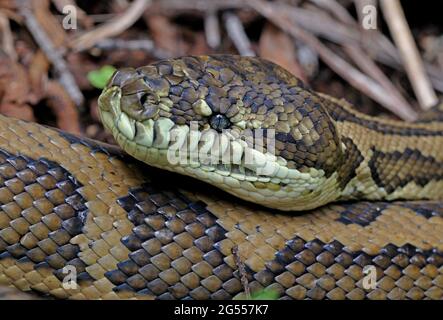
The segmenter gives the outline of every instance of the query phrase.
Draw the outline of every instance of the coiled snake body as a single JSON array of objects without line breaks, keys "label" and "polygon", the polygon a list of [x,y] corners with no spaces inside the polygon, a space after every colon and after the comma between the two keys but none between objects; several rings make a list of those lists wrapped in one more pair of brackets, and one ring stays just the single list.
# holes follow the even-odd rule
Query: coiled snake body
[{"label": "coiled snake body", "polygon": [[[243,201],[200,182],[155,169],[133,159],[117,148],[31,123],[0,116],[0,284],[14,286],[25,291],[33,290],[60,298],[88,299],[139,298],[182,299],[229,299],[244,293],[245,278],[252,293],[268,287],[284,299],[441,299],[443,295],[443,205],[442,124],[438,110],[414,124],[374,118],[356,112],[345,102],[310,91],[284,69],[263,60],[230,56],[209,57],[188,57],[160,62],[140,69],[123,69],[115,74],[99,99],[102,120],[125,151],[148,164],[198,178],[248,201]],[[170,163],[167,150],[189,144],[184,159],[189,160],[193,152],[215,147],[219,161],[224,153],[230,155],[231,163]],[[265,139],[263,151],[257,151],[239,137],[248,130],[261,129],[267,138],[274,129],[275,142]],[[365,273],[373,269],[377,279],[375,286],[365,287]],[[191,121],[196,121],[197,134],[201,139],[193,147],[191,141]],[[63,281],[74,271],[77,287],[63,285]],[[252,152],[250,162],[246,164],[246,152]],[[266,174],[260,174],[258,168],[266,168]],[[239,263],[243,265],[244,272],[238,272]],[[332,202],[338,200],[355,200],[351,202]]]}]

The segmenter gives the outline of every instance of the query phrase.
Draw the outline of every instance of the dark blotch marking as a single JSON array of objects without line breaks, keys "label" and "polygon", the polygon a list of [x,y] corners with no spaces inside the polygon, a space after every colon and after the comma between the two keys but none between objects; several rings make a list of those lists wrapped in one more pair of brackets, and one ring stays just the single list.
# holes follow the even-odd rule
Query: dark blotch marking
[{"label": "dark blotch marking", "polygon": [[[358,270],[362,270],[367,265],[375,266],[377,271],[377,282],[383,278],[388,279],[393,283],[405,274],[409,274],[407,270],[411,270],[415,267],[420,269],[430,264],[438,268],[443,265],[443,257],[441,253],[434,250],[423,250],[410,244],[406,244],[400,247],[390,244],[383,247],[378,254],[370,255],[362,251],[354,251],[346,250],[344,245],[335,239],[328,243],[324,243],[318,239],[307,241],[299,236],[287,241],[284,248],[276,252],[275,259],[266,263],[265,269],[252,274],[253,282],[258,282],[261,288],[271,286],[279,295],[279,299],[340,299],[353,297],[346,294],[356,290],[362,290],[356,285],[359,278]],[[403,292],[404,296],[412,289],[424,292],[431,286],[422,289],[419,283],[415,282]],[[379,284],[378,289],[389,299],[391,288]],[[370,295],[371,291],[360,291],[364,295]],[[403,283],[396,283],[398,291]],[[431,285],[436,289],[438,285]],[[402,296],[393,296],[398,299]]]},{"label": "dark blotch marking", "polygon": [[340,188],[343,190],[351,179],[357,176],[357,172],[356,171],[359,166],[364,159],[361,153],[358,148],[351,139],[346,137],[342,137],[342,142],[346,145],[346,150],[344,154],[344,162],[339,168],[338,172],[340,184]]},{"label": "dark blotch marking", "polygon": [[436,201],[396,201],[391,204],[386,202],[377,202],[359,201],[361,202],[342,203],[343,209],[340,213],[340,217],[335,220],[345,224],[357,224],[363,227],[367,226],[377,219],[388,206],[393,205],[411,209],[415,214],[420,215],[428,219],[436,216],[443,217],[443,203]]},{"label": "dark blotch marking", "polygon": [[[322,98],[323,104],[327,109],[332,118],[337,121],[348,121],[360,125],[369,129],[389,135],[412,136],[440,136],[442,135],[441,131],[429,130],[422,128],[406,128],[400,125],[396,126],[384,124],[374,120],[363,119],[359,117],[355,114],[343,108],[336,103]],[[442,111],[433,110],[433,113],[429,113],[430,116],[439,115],[438,118],[442,118]],[[419,122],[430,122],[428,116]],[[432,118],[436,121],[437,121],[437,118]]]},{"label": "dark blotch marking", "polygon": [[357,224],[364,227],[375,221],[377,217],[381,215],[382,211],[387,207],[387,203],[381,202],[358,202],[347,205],[346,204],[344,210],[340,214],[340,218],[336,219],[346,225],[351,224]]},{"label": "dark blotch marking", "polygon": [[406,186],[410,182],[414,182],[418,185],[423,187],[432,180],[441,180],[443,177],[443,163],[439,162],[430,156],[423,156],[419,150],[407,148],[404,152],[397,151],[390,153],[384,153],[372,147],[373,154],[368,164],[373,178],[377,185],[384,188],[389,193],[394,192],[397,188]]},{"label": "dark blotch marking", "polygon": [[395,204],[412,210],[417,214],[422,216],[428,219],[434,217],[434,216],[441,217],[443,218],[443,203],[438,201],[408,201],[406,202],[395,202]]},{"label": "dark blotch marking", "polygon": [[104,143],[98,142],[89,138],[81,137],[59,130],[55,128],[50,128],[59,132],[60,136],[67,140],[71,144],[81,144],[90,148],[92,153],[99,152],[103,153],[109,156],[115,156],[122,157],[126,155],[123,152],[119,147]]},{"label": "dark blotch marking", "polygon": [[[87,209],[85,205],[85,200],[76,190],[82,186],[69,172],[56,163],[43,158],[34,159],[20,155],[14,155],[0,149],[0,200],[3,210],[0,215],[5,215],[10,221],[8,226],[0,230],[0,259],[11,257],[17,260],[19,268],[21,262],[32,262],[36,270],[40,268],[50,269],[61,281],[66,275],[61,270],[67,265],[71,265],[76,268],[80,281],[92,279],[85,271],[86,266],[78,257],[79,249],[78,245],[69,244],[71,238],[81,233],[87,214]],[[41,198],[34,199],[32,207],[22,209],[17,213],[7,212],[8,207],[19,208],[20,200],[8,199],[4,194],[18,192],[17,196],[32,192],[35,187],[43,188],[45,192]],[[12,227],[20,236],[16,243],[9,243],[6,233]],[[46,203],[48,202],[54,206],[50,212],[42,212],[36,207],[38,203]],[[34,235],[46,233],[49,228],[49,233],[47,238],[40,240]],[[60,204],[60,198],[65,200]],[[57,247],[54,252],[54,243]],[[54,193],[59,195],[54,197]]]},{"label": "dark blotch marking", "polygon": [[[131,235],[121,240],[130,251],[129,259],[121,263],[118,268],[107,273],[106,277],[116,286],[115,291],[127,290],[141,294],[155,295],[158,299],[211,299],[220,298],[229,299],[243,291],[238,272],[224,263],[221,249],[226,231],[217,222],[217,218],[206,209],[206,204],[202,202],[193,202],[178,192],[165,191],[161,186],[151,183],[132,190],[128,195],[117,200],[130,216],[139,216],[143,218],[134,221],[135,226]],[[287,241],[284,248],[275,252],[275,258],[265,264],[265,269],[254,272],[246,266],[246,273],[252,292],[270,286],[278,293],[281,299],[307,298],[312,299],[326,299],[337,298],[337,292],[342,290],[343,277],[353,279],[359,269],[367,265],[375,265],[379,278],[392,276],[397,269],[400,274],[410,265],[422,268],[431,263],[438,268],[443,265],[443,255],[435,250],[423,250],[408,244],[400,247],[390,244],[382,248],[378,254],[370,255],[362,251],[352,252],[337,240],[325,243],[317,239],[308,242],[299,236]],[[387,204],[371,202],[345,204],[338,220],[345,224],[355,224],[367,226],[381,215]],[[213,276],[217,277],[222,283],[221,287],[210,285],[205,280]],[[417,213],[427,215],[432,208],[431,204],[425,210]],[[353,286],[351,290],[359,290],[355,284],[358,280],[352,280]],[[420,205],[407,202],[414,209]],[[334,279],[336,272],[343,274]],[[206,282],[208,289],[201,284]],[[344,291],[345,299],[348,291]]]},{"label": "dark blotch marking", "polygon": [[[219,250],[220,242],[224,240],[226,231],[217,222],[217,218],[206,209],[206,204],[202,202],[193,202],[178,191],[164,190],[162,186],[151,183],[131,190],[127,196],[122,197],[117,200],[118,204],[127,212],[129,218],[134,224],[133,233],[128,236],[122,238],[121,242],[130,250],[129,259],[119,263],[117,269],[108,272],[104,275],[115,285],[114,291],[130,290],[142,294],[156,295],[158,299],[182,299],[215,298],[221,296],[231,298],[242,289],[232,270],[223,260],[223,255]],[[205,287],[199,281],[212,275],[226,283],[222,287],[215,283],[207,282]]]},{"label": "dark blotch marking", "polygon": [[220,132],[224,129],[230,128],[231,124],[228,118],[224,115],[220,114],[215,114],[217,115],[213,115],[210,120],[210,124],[212,128]]}]

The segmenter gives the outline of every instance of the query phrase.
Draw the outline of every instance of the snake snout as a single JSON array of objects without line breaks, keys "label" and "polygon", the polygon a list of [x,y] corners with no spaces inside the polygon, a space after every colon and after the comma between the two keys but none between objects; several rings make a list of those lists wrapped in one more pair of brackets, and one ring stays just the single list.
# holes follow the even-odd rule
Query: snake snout
[{"label": "snake snout", "polygon": [[137,76],[138,75],[135,69],[133,68],[124,68],[117,70],[112,76],[108,82],[107,87],[108,88],[115,86],[122,87],[129,82],[133,81]]}]

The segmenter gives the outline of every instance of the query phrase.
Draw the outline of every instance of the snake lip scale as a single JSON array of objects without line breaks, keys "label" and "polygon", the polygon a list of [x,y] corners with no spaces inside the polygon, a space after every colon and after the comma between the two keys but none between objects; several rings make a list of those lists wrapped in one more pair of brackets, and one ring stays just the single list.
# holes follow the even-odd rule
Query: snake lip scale
[{"label": "snake lip scale", "polygon": [[[442,106],[435,107],[414,123],[371,117],[360,113],[347,102],[308,89],[295,77],[279,66],[258,58],[218,55],[164,60],[144,67],[121,69],[115,73],[99,99],[100,115],[104,125],[111,132],[122,149],[40,125],[0,116],[0,285],[62,299],[224,299],[243,298],[246,284],[252,293],[270,289],[281,299],[443,299],[443,220],[442,187],[443,175]],[[189,146],[183,158],[188,160],[196,153],[214,148],[216,161],[229,154],[232,163],[204,163],[203,159],[173,163],[168,160],[168,151],[177,144]],[[260,130],[266,138],[276,137],[271,143],[264,139],[262,152],[239,138],[248,130]],[[250,163],[245,162],[248,151],[254,154]],[[257,167],[270,169],[268,174],[261,174]],[[366,287],[368,275],[375,286]],[[175,172],[167,173],[154,167]]]}]

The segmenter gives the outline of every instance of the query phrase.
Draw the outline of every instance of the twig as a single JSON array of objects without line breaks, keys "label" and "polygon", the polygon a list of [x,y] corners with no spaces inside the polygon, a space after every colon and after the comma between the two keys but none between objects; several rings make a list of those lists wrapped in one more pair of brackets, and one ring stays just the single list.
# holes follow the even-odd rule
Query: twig
[{"label": "twig", "polygon": [[239,272],[240,278],[240,280],[244,289],[246,299],[250,301],[251,297],[250,290],[244,263],[241,260],[238,250],[238,246],[234,246],[232,249],[232,253]]},{"label": "twig", "polygon": [[350,15],[347,10],[336,1],[326,0],[309,0],[318,6],[326,9],[329,11],[333,12],[336,17],[343,22],[350,24],[353,24],[354,22],[353,18]]},{"label": "twig", "polygon": [[105,39],[98,41],[93,46],[103,50],[113,50],[117,49],[130,50],[140,50],[145,51],[151,54],[156,58],[161,59],[170,58],[174,55],[164,50],[156,48],[152,40],[148,39],[133,40],[111,39]]},{"label": "twig", "polygon": [[[371,50],[371,52],[374,52],[376,60],[381,63],[395,69],[399,71],[404,71],[405,69],[397,50],[393,46],[393,51],[386,49],[392,45],[389,40],[383,37],[374,37],[374,43],[379,43],[380,46],[386,48],[379,51]],[[432,64],[424,62],[424,67],[427,73],[434,88],[435,89],[443,93],[443,74],[440,70],[435,68]]]},{"label": "twig", "polygon": [[304,43],[295,39],[295,45],[297,49],[296,56],[297,54],[297,61],[299,62],[306,74],[307,78],[311,78],[318,73],[319,67],[319,58],[317,53]]},{"label": "twig", "polygon": [[151,0],[135,0],[122,15],[119,15],[111,19],[107,22],[88,32],[83,34],[74,40],[72,46],[76,50],[84,50],[92,47],[96,43],[106,38],[114,37],[127,29],[131,26],[141,17],[144,12],[151,4]]},{"label": "twig", "polygon": [[84,101],[84,97],[76,83],[74,78],[69,69],[61,53],[55,47],[48,36],[40,26],[32,11],[28,7],[26,1],[21,0],[20,3],[20,13],[24,18],[25,24],[37,43],[54,67],[57,73],[60,82],[76,105],[81,106]]},{"label": "twig", "polygon": [[309,32],[322,37],[328,40],[341,45],[346,44],[358,44],[361,40],[361,34],[355,28],[349,28],[349,26],[342,23],[332,17],[328,14],[319,10],[315,11],[311,9],[291,6],[283,3],[277,3],[272,6],[282,11],[285,10],[288,16],[290,14],[292,20],[297,22],[298,25]]},{"label": "twig", "polygon": [[57,119],[57,127],[68,132],[76,134],[80,134],[79,116],[77,110],[71,100],[62,86],[56,81],[51,80],[47,82],[46,92],[47,100],[46,102],[48,106],[54,113]]},{"label": "twig", "polygon": [[159,7],[159,9],[169,11],[173,10],[192,11],[217,11],[229,9],[238,9],[247,7],[243,1],[233,0],[177,0],[163,0],[155,2]]},{"label": "twig", "polygon": [[204,24],[205,34],[206,40],[209,46],[210,47],[214,49],[215,48],[219,47],[221,42],[220,29],[218,18],[216,12],[217,11],[209,11],[205,16]]},{"label": "twig", "polygon": [[[404,112],[413,115],[416,117],[417,115],[409,102],[404,98],[400,92],[384,73],[381,70],[370,58],[364,51],[357,47],[352,46],[348,46],[344,48],[345,51],[351,58],[364,72],[370,76],[380,84],[384,89],[384,94],[387,95],[387,98],[392,100],[392,105],[396,105],[396,110],[400,109],[406,111]],[[384,106],[395,113],[401,118],[404,117],[400,114],[396,113],[393,109],[386,105]],[[409,119],[405,118],[405,120],[416,120],[414,119]]]},{"label": "twig", "polygon": [[434,92],[425,71],[418,49],[415,44],[413,37],[409,28],[400,3],[398,0],[382,0],[381,3],[384,15],[392,36],[399,49],[401,57],[404,63],[406,71],[418,100],[420,105],[423,109],[427,109],[435,105],[438,101],[437,97]]},{"label": "twig", "polygon": [[2,49],[8,56],[12,61],[16,61],[17,59],[17,54],[14,47],[14,42],[12,33],[10,27],[9,21],[7,17],[0,11],[0,37],[1,43],[0,45]]},{"label": "twig", "polygon": [[243,56],[256,56],[252,48],[249,38],[248,38],[241,22],[239,18],[234,14],[230,12],[226,12],[223,16],[225,24],[225,28],[226,28],[228,35],[233,42],[239,53]]},{"label": "twig", "polygon": [[267,22],[264,27],[261,33],[258,45],[258,51],[261,57],[270,61],[275,62],[290,72],[305,83],[308,85],[309,81],[303,68],[298,62],[294,45],[293,37],[271,23]]},{"label": "twig", "polygon": [[[344,44],[344,50],[357,66],[381,85],[385,90],[385,94],[389,96],[393,100],[392,103],[398,105],[398,108],[404,109],[411,114],[416,114],[412,107],[397,89],[394,85],[371,58],[368,54],[361,49],[360,46],[352,44]],[[331,0],[310,0],[319,6],[325,8],[333,13],[338,19],[344,23],[357,27],[356,22],[346,9],[340,5],[337,1]],[[373,33],[369,33],[370,38]]]},{"label": "twig", "polygon": [[[363,43],[375,57],[377,61],[399,70],[404,70],[400,57],[395,47],[388,38],[376,30],[372,30],[373,38],[371,42],[366,42],[359,32],[345,27],[340,26],[326,15],[308,16],[309,12],[308,13],[299,7],[295,12],[293,7],[285,6],[289,9],[290,13],[300,26],[310,32],[342,45],[346,41],[363,41]],[[163,0],[154,2],[151,13],[175,15],[181,12],[205,12],[213,10],[241,9],[248,8],[253,9],[253,1],[248,2],[235,0],[185,0]],[[430,64],[425,62],[425,68],[435,89],[443,92],[443,72],[437,70]],[[320,25],[321,30],[317,29]]]},{"label": "twig", "polygon": [[[357,29],[347,31],[343,34],[343,28],[336,28],[330,23],[317,23],[323,19],[319,15],[316,19],[314,15],[311,19],[304,19],[299,17],[307,17],[306,9],[287,7],[291,12],[297,22],[302,27],[310,32],[342,45],[346,44],[349,39],[355,39],[356,35],[363,47],[366,48],[375,58],[379,62],[401,71],[405,70],[402,60],[396,48],[387,37],[377,30],[370,30],[368,42],[368,36],[364,36],[359,32],[355,33]],[[327,8],[335,14],[338,18],[344,19],[345,23],[350,24],[352,19],[349,14],[341,5],[334,1],[326,0],[310,0],[318,5]],[[424,66],[435,89],[443,92],[443,73],[430,64],[425,62]],[[369,4],[373,2],[372,0],[362,0]],[[312,26],[312,24],[317,25],[317,27]],[[356,0],[355,2],[361,2]]]},{"label": "twig", "polygon": [[258,12],[289,33],[294,37],[302,41],[315,50],[324,62],[328,64],[330,68],[346,80],[353,86],[364,93],[402,118],[409,121],[413,121],[417,116],[414,112],[410,112],[406,109],[397,107],[399,106],[387,95],[385,90],[377,83],[359,71],[323,44],[314,36],[298,27],[288,16],[285,11],[277,9],[268,3],[261,0],[253,0],[253,6]]}]

